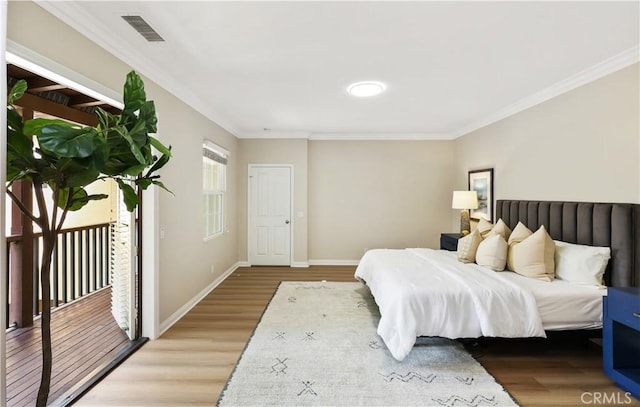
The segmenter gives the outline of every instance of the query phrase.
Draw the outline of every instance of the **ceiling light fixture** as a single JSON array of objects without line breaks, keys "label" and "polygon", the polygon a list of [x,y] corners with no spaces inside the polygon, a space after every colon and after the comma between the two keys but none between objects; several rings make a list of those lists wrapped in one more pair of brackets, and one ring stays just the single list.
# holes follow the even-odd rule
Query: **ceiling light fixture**
[{"label": "ceiling light fixture", "polygon": [[348,93],[353,96],[360,97],[369,97],[377,95],[383,92],[387,88],[383,83],[375,81],[364,81],[351,84],[347,89]]}]

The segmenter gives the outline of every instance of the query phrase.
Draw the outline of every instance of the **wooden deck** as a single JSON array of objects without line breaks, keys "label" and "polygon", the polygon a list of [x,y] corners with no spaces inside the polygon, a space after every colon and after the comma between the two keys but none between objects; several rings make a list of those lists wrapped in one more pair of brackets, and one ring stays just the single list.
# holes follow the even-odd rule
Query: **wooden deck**
[{"label": "wooden deck", "polygon": [[[111,291],[108,287],[52,312],[52,332],[53,364],[52,381],[49,402],[55,401],[92,372],[110,361],[124,348],[129,344],[128,337],[119,328],[111,315],[110,309]],[[40,380],[41,363],[40,324],[39,319],[34,322],[34,327],[18,329],[7,333],[6,345],[7,385],[7,406],[34,406]]]}]

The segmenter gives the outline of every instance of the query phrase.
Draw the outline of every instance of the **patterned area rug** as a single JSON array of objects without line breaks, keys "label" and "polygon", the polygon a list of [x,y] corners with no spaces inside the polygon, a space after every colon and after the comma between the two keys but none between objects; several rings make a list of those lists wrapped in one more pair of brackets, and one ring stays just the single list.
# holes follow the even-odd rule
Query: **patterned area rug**
[{"label": "patterned area rug", "polygon": [[439,338],[419,338],[418,343],[404,361],[399,362],[394,359],[376,333],[379,316],[378,309],[367,287],[359,283],[304,282],[283,282],[272,299],[218,401],[220,407],[234,406],[517,406],[510,396],[480,364],[457,342]]}]

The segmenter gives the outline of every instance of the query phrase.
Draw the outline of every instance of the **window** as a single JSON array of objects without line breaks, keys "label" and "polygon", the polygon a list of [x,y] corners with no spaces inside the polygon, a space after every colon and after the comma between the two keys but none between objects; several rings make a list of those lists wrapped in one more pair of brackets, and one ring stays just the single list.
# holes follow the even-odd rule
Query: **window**
[{"label": "window", "polygon": [[226,150],[207,140],[203,143],[203,194],[204,240],[208,240],[224,233],[225,215],[226,173],[227,162],[229,154]]}]

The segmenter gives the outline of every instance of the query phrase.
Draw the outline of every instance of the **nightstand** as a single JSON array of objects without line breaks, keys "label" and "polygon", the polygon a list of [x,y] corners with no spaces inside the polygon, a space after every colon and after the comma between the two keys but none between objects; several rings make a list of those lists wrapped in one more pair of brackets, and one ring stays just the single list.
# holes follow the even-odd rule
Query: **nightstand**
[{"label": "nightstand", "polygon": [[636,398],[640,398],[640,287],[627,287],[623,288],[608,288],[607,296],[603,298],[603,370],[610,377],[623,389],[633,394]]},{"label": "nightstand", "polygon": [[458,239],[463,236],[459,233],[442,233],[440,239],[440,249],[444,250],[457,251]]}]

